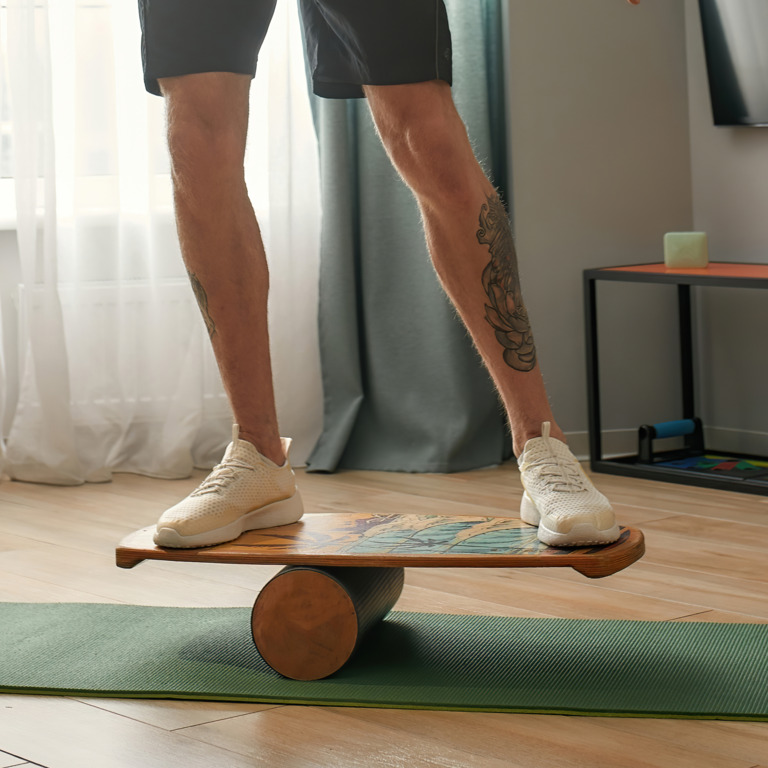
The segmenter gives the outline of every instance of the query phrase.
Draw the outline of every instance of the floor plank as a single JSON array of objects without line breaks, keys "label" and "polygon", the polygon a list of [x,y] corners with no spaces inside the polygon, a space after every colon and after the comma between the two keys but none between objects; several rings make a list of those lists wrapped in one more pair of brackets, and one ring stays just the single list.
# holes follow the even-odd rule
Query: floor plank
[{"label": "floor plank", "polygon": [[442,589],[432,589],[416,586],[413,581],[418,579],[413,570],[406,570],[405,577],[406,581],[403,592],[397,603],[396,610],[403,611],[473,615],[485,615],[515,617],[543,617],[548,615],[541,611],[528,610],[512,603],[504,604],[472,596],[468,596],[447,592]]},{"label": "floor plank", "polygon": [[666,564],[674,563],[676,569],[719,576],[724,576],[749,581],[762,582],[764,586],[768,580],[768,571],[763,567],[765,560],[764,552],[757,548],[745,548],[731,543],[706,542],[687,540],[676,535],[664,534],[651,530],[646,535],[646,563]]},{"label": "floor plank", "polygon": [[166,730],[175,730],[208,723],[274,708],[274,705],[243,703],[166,700],[142,700],[128,699],[88,698],[77,700],[84,704]]},{"label": "floor plank", "polygon": [[[763,759],[768,753],[768,735],[764,724],[758,723],[734,722],[660,720],[654,723],[653,734],[655,739],[687,749],[719,756],[739,759],[748,762]],[[611,718],[605,720],[604,724],[606,728],[625,734],[643,734],[640,721],[626,718]]]},{"label": "floor plank", "polygon": [[[632,606],[638,597],[654,597],[684,604],[699,610],[715,609],[742,613],[768,619],[768,591],[763,584],[718,573],[705,572],[703,563],[692,563],[693,568],[681,568],[676,565],[674,559],[653,563],[647,555],[644,559],[625,570],[604,579],[591,582],[595,590],[594,598],[599,601],[602,589],[611,589],[626,593],[626,600]],[[574,581],[576,575],[562,569],[549,569],[540,575],[544,579]],[[686,542],[679,540],[678,548],[684,547]]]},{"label": "floor plank", "polygon": [[660,517],[675,514],[694,514],[698,516],[768,526],[768,497],[764,496],[726,491],[612,475],[590,473],[593,480],[614,504],[628,504],[658,512]]},{"label": "floor plank", "polygon": [[[486,766],[490,768],[522,768],[528,764],[516,761],[514,755],[473,754],[445,739],[429,740],[420,737],[404,740],[394,737],[392,730],[369,720],[361,730],[360,722],[327,708],[303,707],[283,707],[278,709],[187,729],[182,733],[211,745],[224,746],[242,753],[257,764],[284,765],[299,767],[330,766],[338,768],[463,768]],[[273,763],[262,762],[267,755]],[[293,734],[301,734],[300,740]]]},{"label": "floor plank", "polygon": [[44,696],[0,696],[3,728],[2,747],[11,754],[22,754],[31,761],[53,768],[82,768],[94,766],[101,768],[207,768],[224,765],[228,768],[250,768],[254,762],[224,746],[209,744],[158,728],[69,699]]},{"label": "floor plank", "polygon": [[[111,601],[150,605],[213,606],[225,605],[240,606],[251,606],[257,590],[219,582],[212,582],[200,576],[189,573],[171,573],[168,569],[153,567],[154,563],[147,563],[133,570],[118,569],[114,563],[114,545],[109,553],[99,554],[57,546],[44,542],[6,536],[6,540],[15,540],[16,546],[13,550],[0,552],[0,571],[10,577],[31,578],[54,587],[58,585],[85,595],[96,602]],[[258,583],[259,574],[265,577],[276,569],[272,568],[268,570],[254,569],[254,582]]]},{"label": "floor plank", "polygon": [[768,618],[756,617],[738,613],[712,610],[689,615],[675,620],[675,621],[694,622],[735,623],[762,624],[768,623]]},{"label": "floor plank", "polygon": [[432,712],[419,713],[417,719],[404,710],[351,709],[335,710],[337,715],[356,723],[359,731],[373,724],[393,730],[393,738],[403,739],[406,734],[421,741],[440,743],[481,757],[502,760],[506,758],[539,768],[581,768],[585,766],[599,766],[603,768],[710,768],[750,768],[750,761],[728,756],[713,756],[704,749],[683,747],[657,739],[653,731],[656,721],[637,721],[646,724],[634,733],[628,732],[619,739],[611,735],[614,731],[606,726],[614,721],[608,718]]},{"label": "floor plank", "polygon": [[0,751],[0,768],[21,768],[21,766],[31,766],[32,764],[22,758]]},{"label": "floor plank", "polygon": [[716,545],[725,543],[738,546],[751,554],[753,550],[764,552],[768,546],[768,526],[729,520],[706,518],[693,513],[692,515],[676,515],[663,519],[649,522],[644,525],[644,532],[653,531],[682,537],[687,541],[703,542]]},{"label": "floor plank", "polygon": [[482,569],[427,569],[413,569],[410,578],[412,584],[471,599],[480,594],[483,600],[504,605],[509,605],[550,616],[566,618],[603,619],[665,620],[692,613],[689,604],[639,595],[628,601],[626,594],[611,588],[605,583],[614,577],[598,580],[603,588],[595,593],[594,582],[577,573],[557,581],[556,587],[542,574],[554,570],[567,569],[541,569],[542,573],[534,573],[535,569],[489,569],[487,573]]}]

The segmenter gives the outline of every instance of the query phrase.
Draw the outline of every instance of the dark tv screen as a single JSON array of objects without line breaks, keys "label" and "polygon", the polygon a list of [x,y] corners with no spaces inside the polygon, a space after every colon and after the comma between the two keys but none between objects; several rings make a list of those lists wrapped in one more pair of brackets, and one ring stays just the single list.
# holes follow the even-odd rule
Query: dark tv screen
[{"label": "dark tv screen", "polygon": [[768,126],[768,0],[699,0],[710,93],[715,125],[726,126],[741,125]]}]

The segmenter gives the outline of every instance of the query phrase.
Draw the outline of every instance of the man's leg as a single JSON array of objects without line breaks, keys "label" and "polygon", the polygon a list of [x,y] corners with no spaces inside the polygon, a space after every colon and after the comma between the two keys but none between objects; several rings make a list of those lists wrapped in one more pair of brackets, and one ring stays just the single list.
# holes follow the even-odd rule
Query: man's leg
[{"label": "man's leg", "polygon": [[422,214],[428,246],[438,276],[465,323],[498,388],[509,418],[516,456],[520,454],[526,441],[541,434],[541,422],[552,421],[552,435],[563,440],[563,434],[554,422],[539,367],[521,291],[513,240],[502,202],[475,157],[463,123],[454,106],[449,86],[443,80],[398,86],[364,86],[379,134],[395,167],[416,196]]},{"label": "man's leg", "polygon": [[248,120],[250,76],[227,73],[203,73],[159,80],[166,101],[176,217],[183,258],[211,340],[222,377],[242,439],[248,440],[264,455],[279,465],[285,460],[279,437],[274,399],[267,322],[268,269],[259,227],[246,188],[243,166]]},{"label": "man's leg", "polygon": [[238,425],[223,460],[191,495],[164,512],[156,526],[155,543],[165,547],[205,547],[233,539],[245,530],[293,523],[302,516],[303,507],[287,457],[290,441],[279,438],[273,390],[267,318],[268,269],[260,232],[246,189],[243,166],[247,132],[250,76],[221,72],[188,75],[158,80],[166,102],[176,217],[183,258],[212,343],[221,375]]},{"label": "man's leg", "polygon": [[496,384],[506,408],[525,491],[521,504],[521,518],[538,527],[538,538],[555,546],[577,546],[614,542],[621,534],[609,502],[594,488],[564,442],[564,435],[554,422],[538,364],[530,326],[521,291],[513,239],[504,207],[474,156],[466,130],[454,106],[449,86],[443,80],[393,86],[364,86],[375,122],[391,160],[415,195],[422,214],[428,246],[438,276],[460,314]]}]

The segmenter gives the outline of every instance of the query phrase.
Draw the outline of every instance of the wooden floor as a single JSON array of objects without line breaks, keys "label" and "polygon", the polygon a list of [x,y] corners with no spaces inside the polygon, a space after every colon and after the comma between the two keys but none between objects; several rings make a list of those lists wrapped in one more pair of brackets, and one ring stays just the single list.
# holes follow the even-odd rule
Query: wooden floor
[{"label": "wooden floor", "polygon": [[[55,768],[205,768],[345,766],[595,768],[768,768],[768,724],[695,721],[458,713],[188,702],[0,696],[0,767],[35,764]],[[624,572],[595,582],[567,569],[503,570],[417,569],[406,573],[406,588],[398,609],[525,616],[768,623],[768,498],[600,475],[596,481],[613,501],[621,522],[643,528],[648,550],[644,559]],[[187,481],[160,481],[122,473],[108,484],[66,488],[7,483],[0,485],[0,600],[101,602],[189,606],[250,606],[259,587],[278,569],[274,567],[148,562],[128,572],[114,567],[113,546],[126,533],[153,522],[162,510],[185,495],[198,483],[202,473]],[[300,475],[302,491],[309,512],[337,509],[514,515],[522,493],[514,466],[452,475],[412,475],[349,471],[333,475]]]}]

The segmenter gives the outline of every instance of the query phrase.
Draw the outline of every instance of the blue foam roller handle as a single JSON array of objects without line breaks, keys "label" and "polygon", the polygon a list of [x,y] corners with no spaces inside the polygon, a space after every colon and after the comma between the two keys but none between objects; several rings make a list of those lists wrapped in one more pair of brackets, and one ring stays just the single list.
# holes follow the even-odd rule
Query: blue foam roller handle
[{"label": "blue foam roller handle", "polygon": [[695,430],[695,423],[693,419],[686,419],[659,423],[653,425],[657,439],[662,438],[667,438],[692,434]]}]

